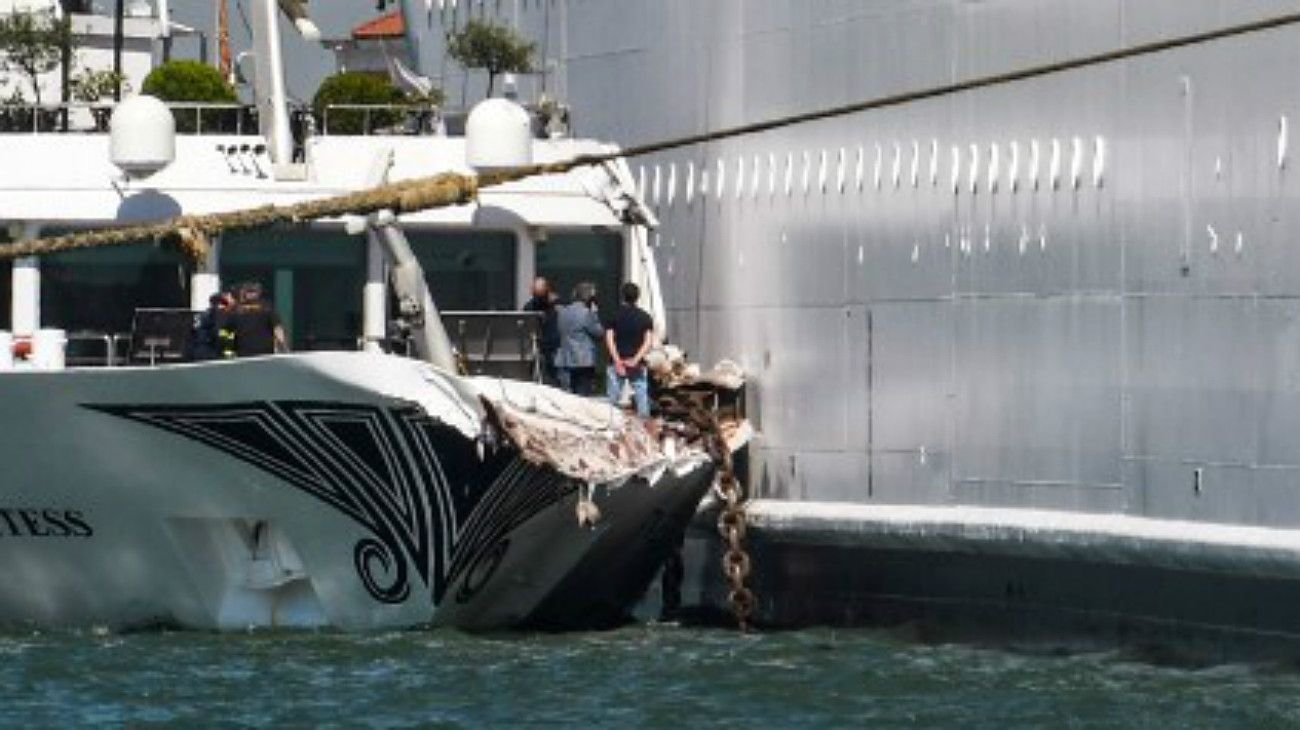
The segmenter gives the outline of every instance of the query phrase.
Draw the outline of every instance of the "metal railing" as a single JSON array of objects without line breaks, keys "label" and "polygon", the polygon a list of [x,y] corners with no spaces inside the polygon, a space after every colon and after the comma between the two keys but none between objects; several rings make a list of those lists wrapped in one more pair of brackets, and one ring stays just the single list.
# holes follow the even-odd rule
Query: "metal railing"
[{"label": "metal railing", "polygon": [[[115,101],[100,102],[73,102],[50,104],[0,103],[0,133],[107,133]],[[205,134],[218,133],[242,135],[257,133],[257,108],[237,103],[206,103],[172,102],[167,104],[175,116],[177,132],[181,134]]]},{"label": "metal railing", "polygon": [[67,348],[64,360],[69,367],[115,367],[125,363],[125,354],[130,345],[131,334],[113,334],[87,331],[67,334]]},{"label": "metal railing", "polygon": [[[462,109],[450,109],[428,104],[328,104],[313,115],[322,135],[357,135],[366,136],[389,135],[425,135],[463,137],[469,112]],[[570,122],[567,109],[542,108],[534,105],[524,105],[531,118],[533,136],[539,139],[568,135]]]},{"label": "metal railing", "polygon": [[190,134],[220,133],[240,135],[258,133],[257,107],[235,103],[210,103],[168,102],[167,106],[171,109],[177,123],[177,133]]},{"label": "metal railing", "polygon": [[[472,374],[540,381],[542,376],[539,343],[543,318],[539,313],[512,311],[449,311],[441,313],[441,319],[464,366]],[[68,367],[118,367],[128,365],[155,366],[185,361],[189,356],[188,344],[184,356],[178,352],[173,329],[160,328],[158,319],[141,320],[145,314],[188,313],[188,310],[138,309],[133,332],[117,333],[85,330],[68,333],[65,360]],[[300,345],[304,351],[352,351],[365,349],[365,338],[308,335]],[[378,341],[382,349],[390,353],[414,356],[411,338],[393,335]]]},{"label": "metal railing", "polygon": [[[317,112],[305,106],[296,106],[290,110],[295,139],[300,143],[318,130],[321,135],[350,136],[463,136],[468,111],[444,109],[431,104],[329,104]],[[109,131],[109,123],[116,101],[76,102],[41,104],[0,102],[0,133],[103,133]],[[218,134],[251,135],[259,133],[257,107],[238,103],[166,102],[176,120],[176,132],[185,135]],[[567,115],[559,128],[546,110],[526,106],[532,118],[534,136],[540,139],[567,133]]]},{"label": "metal railing", "polygon": [[447,136],[447,130],[442,108],[427,104],[328,104],[319,113],[321,133],[325,135],[426,135]]}]

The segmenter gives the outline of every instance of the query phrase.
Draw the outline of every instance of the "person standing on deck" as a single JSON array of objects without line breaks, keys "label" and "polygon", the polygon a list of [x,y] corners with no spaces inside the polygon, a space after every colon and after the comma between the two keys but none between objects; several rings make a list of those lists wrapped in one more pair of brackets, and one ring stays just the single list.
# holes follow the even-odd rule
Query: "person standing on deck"
[{"label": "person standing on deck", "polygon": [[612,405],[618,407],[624,382],[630,382],[633,388],[636,411],[643,418],[649,416],[648,369],[645,364],[645,358],[654,343],[654,323],[650,315],[636,306],[640,295],[640,289],[635,283],[627,282],[621,288],[623,303],[614,315],[605,337],[607,349],[612,363],[608,369],[608,396]]},{"label": "person standing on deck", "polygon": [[234,299],[228,292],[220,292],[209,297],[209,308],[198,316],[191,338],[189,359],[196,361],[214,360],[222,357],[224,349],[222,334],[226,325],[227,315]]},{"label": "person standing on deck", "polygon": [[234,347],[237,357],[259,356],[288,351],[287,339],[279,316],[272,306],[264,301],[262,285],[252,281],[241,286],[238,293],[238,302],[228,317],[228,327],[234,335]]},{"label": "person standing on deck", "polygon": [[524,304],[523,311],[541,313],[543,318],[538,345],[543,382],[552,385],[557,383],[557,372],[555,362],[556,353],[560,347],[560,337],[557,318],[558,297],[545,277],[537,277],[533,282],[531,298]]},{"label": "person standing on deck", "polygon": [[594,390],[598,344],[605,333],[596,313],[596,287],[587,281],[577,285],[573,292],[573,301],[569,304],[558,308],[556,316],[560,345],[555,357],[555,366],[561,387],[568,392],[582,396],[591,396]]}]

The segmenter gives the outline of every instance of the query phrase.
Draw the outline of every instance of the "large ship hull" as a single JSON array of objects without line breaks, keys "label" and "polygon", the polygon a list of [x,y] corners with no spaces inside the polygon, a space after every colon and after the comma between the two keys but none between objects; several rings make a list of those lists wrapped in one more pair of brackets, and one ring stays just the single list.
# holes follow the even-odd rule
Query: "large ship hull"
[{"label": "large ship hull", "polygon": [[[761,435],[751,444],[750,489],[760,500],[753,539],[777,546],[755,560],[762,618],[777,624],[870,621],[876,605],[966,606],[968,616],[1010,615],[1000,607],[1037,605],[1118,628],[1138,620],[1226,632],[1298,635],[1268,605],[1294,595],[1295,555],[1279,575],[1258,567],[1264,556],[1228,563],[1198,562],[1199,547],[1177,568],[1159,565],[1157,545],[1143,547],[1153,572],[1134,573],[1112,550],[1130,539],[1105,525],[1110,516],[1152,521],[1197,543],[1224,527],[1256,528],[1300,544],[1300,389],[1298,385],[1300,180],[1295,173],[1300,98],[1289,70],[1300,62],[1300,27],[1287,26],[658,154],[630,162],[662,224],[655,238],[672,334],[700,359],[734,358],[750,372],[750,415]],[[954,83],[1295,12],[1298,3],[1189,0],[839,2],[617,0],[524,7],[509,18],[562,58],[551,86],[566,93],[584,132],[632,145]],[[1019,510],[1095,517],[1097,540],[1069,558],[1047,553],[1012,571],[999,541],[968,534],[959,552],[941,531],[923,531],[905,549],[866,538],[891,526],[872,506],[994,510],[992,533],[1015,527]],[[763,503],[839,511],[861,530],[833,535],[762,519]],[[720,607],[725,589],[711,558],[697,563],[706,603]],[[1260,587],[1235,591],[1218,578]],[[1166,580],[1182,587],[1164,593],[1152,586]],[[884,570],[906,557],[910,569]]]},{"label": "large ship hull", "polygon": [[[7,580],[0,597],[0,625],[129,628],[155,625],[219,629],[326,626],[353,629],[446,625],[470,629],[602,626],[622,620],[676,541],[712,477],[707,458],[681,458],[652,480],[636,475],[618,484],[582,485],[547,465],[528,463],[505,437],[486,438],[473,386],[412,360],[380,355],[333,353],[158,368],[8,373],[0,377],[0,464],[0,568]],[[603,517],[594,527],[580,526],[574,514],[578,499],[595,501]],[[627,570],[618,578],[592,575],[589,564],[602,558]]]}]

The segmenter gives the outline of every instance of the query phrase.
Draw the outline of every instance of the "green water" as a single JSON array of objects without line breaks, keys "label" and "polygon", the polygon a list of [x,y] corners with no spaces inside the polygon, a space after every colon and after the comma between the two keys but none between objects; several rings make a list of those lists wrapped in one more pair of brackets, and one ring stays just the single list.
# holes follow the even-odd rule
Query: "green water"
[{"label": "green water", "polygon": [[369,635],[160,633],[116,636],[90,633],[0,635],[0,727],[166,726],[317,727],[610,727],[1117,728],[1300,728],[1300,672],[1231,665],[1196,670],[1155,666],[1112,654],[1036,656],[961,646],[922,646],[876,632],[808,631],[741,637],[731,633],[655,626],[595,634],[482,638],[446,632]]}]

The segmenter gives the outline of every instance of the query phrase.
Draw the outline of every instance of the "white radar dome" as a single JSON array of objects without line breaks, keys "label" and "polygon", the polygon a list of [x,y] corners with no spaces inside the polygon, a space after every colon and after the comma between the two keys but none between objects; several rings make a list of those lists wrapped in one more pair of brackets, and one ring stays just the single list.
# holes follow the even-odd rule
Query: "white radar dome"
[{"label": "white radar dome", "polygon": [[166,167],[174,161],[176,141],[175,121],[170,109],[161,101],[151,96],[137,95],[124,100],[115,106],[110,122],[110,157],[112,162],[130,177],[146,177]]},{"label": "white radar dome", "polygon": [[471,167],[481,170],[512,167],[531,164],[533,146],[532,121],[528,112],[518,104],[505,98],[491,98],[478,103],[469,114],[466,124],[466,152],[467,162]]}]

